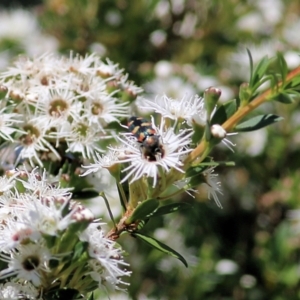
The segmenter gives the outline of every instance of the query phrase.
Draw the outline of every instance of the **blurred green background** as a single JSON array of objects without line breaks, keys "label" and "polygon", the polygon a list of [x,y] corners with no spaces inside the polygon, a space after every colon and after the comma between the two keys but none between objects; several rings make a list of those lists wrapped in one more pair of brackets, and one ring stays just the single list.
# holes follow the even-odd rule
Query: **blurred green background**
[{"label": "blurred green background", "polygon": [[[0,4],[0,67],[3,71],[17,54],[38,55],[47,52],[57,52],[69,55],[70,50],[82,54],[94,52],[117,63],[129,73],[129,77],[144,88],[148,98],[164,94],[178,99],[185,95],[202,94],[207,87],[214,86],[222,90],[221,102],[237,97],[238,86],[249,78],[249,62],[245,48],[249,48],[256,62],[265,55],[272,56],[278,51],[282,51],[290,69],[299,65],[300,35],[300,2],[296,0],[169,0],[70,0],[20,1],[2,0]],[[139,243],[128,235],[121,239],[120,243],[128,253],[127,259],[133,272],[127,294],[115,295],[111,299],[170,299],[271,300],[300,299],[300,241],[299,237],[300,213],[300,151],[300,109],[297,101],[290,105],[275,104],[259,108],[264,112],[279,114],[284,117],[284,121],[263,130],[230,138],[236,145],[234,154],[224,147],[217,147],[211,155],[219,161],[228,159],[236,163],[236,167],[216,169],[222,186],[223,195],[219,196],[224,209],[219,209],[213,201],[209,201],[201,185],[193,198],[186,194],[180,200],[191,203],[193,208],[182,213],[173,214],[146,225],[145,232],[166,243],[184,256],[190,265],[187,269],[177,260]]]}]

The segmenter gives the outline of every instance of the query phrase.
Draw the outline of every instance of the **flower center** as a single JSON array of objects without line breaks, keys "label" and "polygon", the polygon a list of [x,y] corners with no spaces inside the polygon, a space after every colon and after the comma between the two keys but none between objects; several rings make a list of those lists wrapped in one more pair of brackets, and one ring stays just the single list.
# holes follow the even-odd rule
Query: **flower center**
[{"label": "flower center", "polygon": [[34,270],[35,269],[39,266],[40,262],[39,258],[35,256],[28,256],[23,262],[22,264],[25,270],[30,271]]},{"label": "flower center", "polygon": [[92,106],[92,107],[91,111],[93,115],[99,115],[103,112],[103,108],[102,104],[98,103],[96,103],[94,102]]},{"label": "flower center", "polygon": [[40,131],[35,127],[31,125],[25,125],[23,128],[25,132],[28,132],[20,137],[20,141],[25,145],[28,145],[33,144],[36,139],[39,138],[40,134]]},{"label": "flower center", "polygon": [[49,111],[48,111],[50,116],[57,117],[57,118],[61,116],[68,110],[69,106],[67,102],[62,99],[55,99],[50,103],[49,107]]}]

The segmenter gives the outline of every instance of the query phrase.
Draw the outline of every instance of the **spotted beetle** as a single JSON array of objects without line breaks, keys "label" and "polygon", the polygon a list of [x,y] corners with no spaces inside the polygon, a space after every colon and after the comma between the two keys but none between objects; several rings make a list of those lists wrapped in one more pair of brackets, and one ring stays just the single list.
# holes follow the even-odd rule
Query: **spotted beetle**
[{"label": "spotted beetle", "polygon": [[157,161],[157,155],[162,156],[164,152],[160,137],[152,126],[151,122],[141,117],[137,117],[133,116],[128,121],[128,130],[136,137],[138,142],[141,144],[142,152],[145,158],[151,161]]}]

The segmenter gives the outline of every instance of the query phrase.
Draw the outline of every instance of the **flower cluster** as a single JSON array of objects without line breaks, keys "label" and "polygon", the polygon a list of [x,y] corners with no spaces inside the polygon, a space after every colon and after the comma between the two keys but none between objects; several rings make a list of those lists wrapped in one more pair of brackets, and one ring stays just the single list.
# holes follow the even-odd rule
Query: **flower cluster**
[{"label": "flower cluster", "polygon": [[[85,57],[73,56],[66,58],[58,58],[52,55],[45,55],[33,60],[22,58],[16,61],[14,66],[0,76],[0,94],[1,98],[0,135],[2,139],[2,156],[8,161],[8,156],[14,156],[6,168],[30,161],[20,170],[6,171],[6,175],[0,179],[0,216],[1,220],[0,249],[3,267],[0,271],[3,297],[10,295],[32,299],[54,294],[58,297],[61,289],[76,291],[79,298],[98,288],[102,291],[106,288],[122,289],[127,283],[123,281],[123,276],[130,276],[131,272],[126,270],[128,264],[122,260],[122,252],[114,242],[124,232],[129,232],[133,235],[139,234],[139,226],[143,224],[143,217],[148,218],[163,201],[185,192],[193,197],[201,183],[209,196],[213,197],[218,206],[222,207],[218,197],[221,192],[220,185],[214,172],[215,163],[210,159],[203,164],[193,161],[199,147],[204,143],[209,150],[222,140],[231,150],[232,143],[226,139],[227,131],[214,120],[217,102],[221,94],[220,89],[210,88],[205,91],[204,98],[196,96],[174,99],[165,95],[152,101],[139,98],[140,108],[154,114],[150,119],[129,115],[129,111],[134,109],[133,102],[141,92],[116,65],[109,61],[104,63],[94,54]],[[90,188],[93,196],[101,195],[105,200],[115,227],[105,235],[99,222],[89,210],[73,200],[70,187],[77,197],[84,196],[85,191]],[[117,225],[112,212],[112,203],[108,201],[102,188],[104,182],[112,182],[104,179],[103,169],[107,169],[117,182],[110,190],[116,189],[125,212]],[[143,203],[150,204],[150,211],[142,216],[136,212]],[[56,179],[49,180],[45,171],[41,174],[37,171],[36,164],[44,167]],[[96,182],[81,177],[95,172],[100,173]],[[58,164],[64,155],[70,162]]]},{"label": "flower cluster", "polygon": [[89,210],[73,200],[69,189],[63,189],[50,182],[45,173],[41,174],[35,169],[31,172],[19,170],[9,171],[5,176],[0,178],[0,216],[1,220],[0,235],[0,258],[1,262],[0,278],[2,282],[0,293],[1,299],[16,299],[20,298],[33,299],[51,294],[55,290],[58,294],[60,289],[69,290],[78,290],[78,295],[85,296],[89,292],[97,288],[109,288],[120,289],[120,284],[124,284],[120,277],[130,276],[130,272],[122,269],[128,265],[122,260],[122,250],[112,241],[106,238],[101,228],[102,224],[97,221]]},{"label": "flower cluster", "polygon": [[[86,169],[84,175],[99,171],[103,168],[108,169],[111,173],[121,184],[128,181],[130,185],[138,181],[143,187],[142,196],[139,192],[137,197],[152,198],[160,198],[165,199],[185,191],[193,191],[194,183],[192,184],[189,176],[185,171],[190,167],[184,161],[197,143],[192,142],[192,138],[195,133],[195,124],[203,130],[207,121],[208,115],[204,103],[204,99],[198,96],[190,97],[184,97],[179,100],[169,98],[165,95],[155,99],[154,103],[144,99],[140,100],[141,105],[140,109],[155,110],[156,116],[160,116],[160,123],[157,127],[154,116],[151,121],[138,117],[133,117],[129,120],[128,127],[129,133],[125,133],[118,137],[119,145],[114,147],[110,146],[107,153],[101,156],[97,154],[96,162],[82,167]],[[213,171],[213,168],[203,170],[203,175],[198,178],[197,184],[201,183],[205,184],[209,196],[212,195],[218,206],[221,207],[217,194],[221,193],[219,183],[215,183]],[[226,136],[226,131],[223,129],[223,136],[216,135],[212,131],[212,138],[216,138],[219,141],[224,141]],[[133,199],[133,193],[129,201],[131,202],[140,201],[137,199]],[[210,127],[218,126],[219,130],[223,128],[221,126],[216,124]],[[174,195],[174,189],[178,190]],[[231,142],[226,139],[227,143]]]},{"label": "flower cluster", "polygon": [[128,117],[128,103],[135,98],[141,89],[133,85],[116,65],[109,61],[105,63],[93,54],[85,57],[75,56],[71,54],[69,58],[60,58],[53,55],[44,55],[33,60],[23,57],[19,58],[15,63],[14,67],[10,68],[0,76],[1,94],[4,98],[1,102],[0,133],[2,138],[12,144],[14,149],[18,148],[17,161],[29,160],[32,166],[36,163],[42,166],[44,160],[59,160],[65,152],[79,153],[83,158],[93,158],[96,152],[103,152],[109,138],[116,135],[113,130],[107,128],[110,123],[118,122],[120,118]]}]

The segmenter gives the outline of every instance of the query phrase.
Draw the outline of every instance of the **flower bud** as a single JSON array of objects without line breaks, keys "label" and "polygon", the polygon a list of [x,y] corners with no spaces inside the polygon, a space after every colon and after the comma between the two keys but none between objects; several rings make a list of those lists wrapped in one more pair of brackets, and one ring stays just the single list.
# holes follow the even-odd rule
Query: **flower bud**
[{"label": "flower bud", "polygon": [[214,109],[221,95],[221,90],[217,88],[213,87],[208,87],[204,92],[204,98],[205,108],[207,112],[207,119],[209,120]]},{"label": "flower bud", "polygon": [[6,86],[2,85],[0,85],[0,99],[6,98],[5,97],[8,91],[8,88]]},{"label": "flower bud", "polygon": [[223,139],[225,138],[227,134],[226,132],[221,125],[217,124],[215,124],[211,126],[211,132],[212,136],[218,139]]}]

